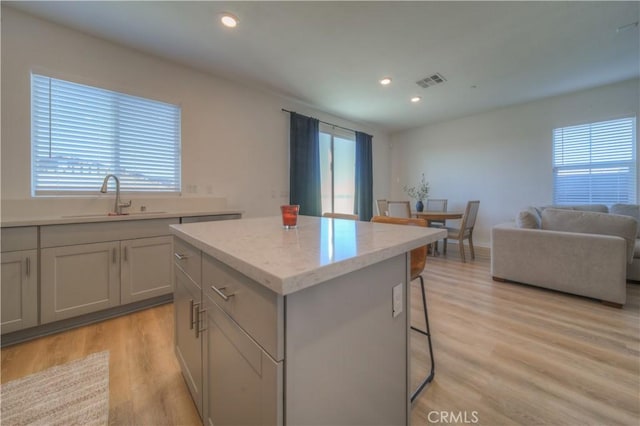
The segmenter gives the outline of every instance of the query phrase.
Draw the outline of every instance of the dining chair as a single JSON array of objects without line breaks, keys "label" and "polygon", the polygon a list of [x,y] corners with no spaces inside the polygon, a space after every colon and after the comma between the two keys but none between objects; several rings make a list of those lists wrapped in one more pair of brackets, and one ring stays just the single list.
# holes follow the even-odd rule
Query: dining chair
[{"label": "dining chair", "polygon": [[392,217],[407,218],[411,218],[412,214],[411,213],[410,201],[388,201],[387,206],[388,216]]},{"label": "dining chair", "polygon": [[[447,212],[447,207],[448,199],[434,199],[428,198],[425,207],[427,211]],[[438,228],[442,228],[446,226],[446,220],[437,221],[435,220],[431,220],[428,226]],[[434,250],[434,254],[438,253],[438,241],[435,241],[432,245]]]},{"label": "dining chair", "polygon": [[462,218],[460,228],[454,228],[446,227],[447,231],[447,236],[444,240],[444,255],[447,251],[447,239],[454,239],[458,240],[459,250],[462,261],[466,263],[463,240],[467,239],[469,243],[471,258],[475,259],[472,236],[479,207],[480,201],[477,200],[473,201],[468,201],[465,212]]},{"label": "dining chair", "polygon": [[[430,211],[445,212],[447,211],[447,207],[448,199],[434,199],[428,198],[426,204],[426,211]],[[429,226],[434,227],[443,227],[447,224],[445,220],[439,221],[435,221],[431,220]]]},{"label": "dining chair", "polygon": [[388,212],[387,201],[386,199],[378,199],[377,201],[376,199],[378,215],[381,216],[386,216]]},{"label": "dining chair", "polygon": [[349,220],[359,220],[359,216],[355,214],[338,213],[326,212],[321,216],[328,218],[348,219]]},{"label": "dining chair", "polygon": [[[416,389],[411,395],[411,401],[413,402],[427,384],[433,380],[435,373],[435,365],[429,324],[424,281],[422,274],[427,260],[428,247],[427,245],[411,250],[410,255],[410,280],[412,281],[419,278],[425,323],[425,331],[411,325],[411,329],[420,333],[427,337],[431,366],[430,372],[428,376],[422,380]],[[426,227],[428,222],[424,219],[404,218],[385,216],[374,216],[370,222],[403,225],[409,225]],[[408,315],[410,315],[410,310],[408,310]]]}]

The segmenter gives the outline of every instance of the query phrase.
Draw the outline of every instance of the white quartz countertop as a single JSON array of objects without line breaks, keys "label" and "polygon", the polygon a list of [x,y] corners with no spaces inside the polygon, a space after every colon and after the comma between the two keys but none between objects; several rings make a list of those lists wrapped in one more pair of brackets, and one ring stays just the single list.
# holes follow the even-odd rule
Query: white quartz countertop
[{"label": "white quartz countertop", "polygon": [[447,231],[440,229],[303,216],[298,217],[298,228],[289,230],[282,228],[281,216],[226,221],[171,225],[172,233],[206,253],[281,295],[286,295],[393,257],[445,237]]},{"label": "white quartz countertop", "polygon": [[63,216],[50,216],[19,218],[2,218],[1,227],[41,226],[46,225],[71,224],[83,223],[106,222],[157,219],[183,217],[206,216],[213,216],[235,214],[240,214],[244,212],[237,210],[217,210],[215,211],[193,211],[189,212],[173,211],[159,211],[135,212],[128,214],[111,216],[105,213],[97,214],[82,214]]}]

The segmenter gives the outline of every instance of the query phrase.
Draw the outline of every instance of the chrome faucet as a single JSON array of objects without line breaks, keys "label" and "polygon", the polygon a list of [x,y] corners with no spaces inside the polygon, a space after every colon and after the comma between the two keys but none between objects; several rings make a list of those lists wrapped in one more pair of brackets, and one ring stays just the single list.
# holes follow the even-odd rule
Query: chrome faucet
[{"label": "chrome faucet", "polygon": [[130,207],[132,203],[130,199],[127,203],[122,203],[120,199],[120,182],[117,176],[113,174],[108,174],[104,179],[102,186],[100,190],[101,193],[107,193],[107,186],[109,178],[113,177],[116,183],[116,196],[115,200],[114,213],[117,215],[122,215],[122,207]]}]

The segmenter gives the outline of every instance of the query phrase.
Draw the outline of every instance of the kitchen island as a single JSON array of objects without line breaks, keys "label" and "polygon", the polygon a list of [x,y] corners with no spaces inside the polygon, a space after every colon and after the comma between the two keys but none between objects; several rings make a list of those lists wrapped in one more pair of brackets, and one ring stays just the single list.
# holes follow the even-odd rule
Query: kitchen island
[{"label": "kitchen island", "polygon": [[279,216],[220,222],[207,222],[172,226],[176,263],[175,273],[176,353],[191,393],[205,424],[368,424],[400,425],[409,423],[410,398],[408,337],[409,327],[409,251],[445,237],[446,230],[301,216],[296,229],[284,230]]}]

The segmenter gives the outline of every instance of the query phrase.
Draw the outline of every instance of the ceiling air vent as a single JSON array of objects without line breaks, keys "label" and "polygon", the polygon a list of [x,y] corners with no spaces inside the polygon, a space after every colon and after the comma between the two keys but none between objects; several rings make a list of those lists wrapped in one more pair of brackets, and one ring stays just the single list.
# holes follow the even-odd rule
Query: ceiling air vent
[{"label": "ceiling air vent", "polygon": [[415,83],[423,88],[427,88],[438,84],[444,83],[446,80],[441,74],[437,73],[420,80]]}]

